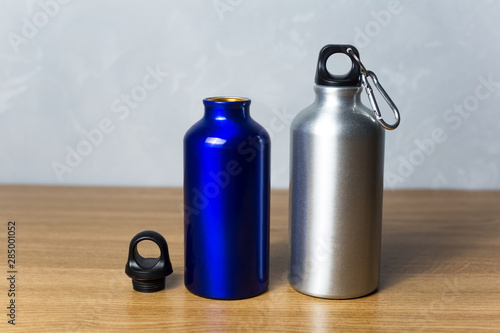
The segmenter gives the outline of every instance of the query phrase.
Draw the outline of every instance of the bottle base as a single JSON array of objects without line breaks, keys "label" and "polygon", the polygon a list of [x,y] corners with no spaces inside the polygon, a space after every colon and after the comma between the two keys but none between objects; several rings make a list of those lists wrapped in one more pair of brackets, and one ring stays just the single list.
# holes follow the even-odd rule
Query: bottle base
[{"label": "bottle base", "polygon": [[368,292],[363,292],[358,294],[342,295],[321,294],[302,290],[290,284],[292,288],[296,291],[301,293],[305,295],[317,298],[328,299],[343,300],[359,298],[371,295],[377,292],[378,290],[378,286],[374,289]]},{"label": "bottle base", "polygon": [[268,288],[267,287],[260,291],[259,292],[243,296],[235,297],[223,297],[208,295],[201,294],[189,289],[190,288],[186,287],[187,290],[194,295],[200,297],[208,299],[225,301],[224,300],[230,301],[233,300],[241,300],[256,297],[263,294],[267,292]]}]

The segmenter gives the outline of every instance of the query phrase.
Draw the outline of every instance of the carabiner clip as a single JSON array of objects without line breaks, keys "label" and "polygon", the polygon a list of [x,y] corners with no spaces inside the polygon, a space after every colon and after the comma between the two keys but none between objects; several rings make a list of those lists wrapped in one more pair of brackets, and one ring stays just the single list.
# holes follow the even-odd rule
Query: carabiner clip
[{"label": "carabiner clip", "polygon": [[[378,122],[382,125],[381,126],[388,130],[392,130],[396,129],[399,125],[400,121],[400,114],[398,109],[389,96],[383,88],[374,72],[367,70],[353,51],[350,47],[347,51],[354,59],[359,65],[361,70],[361,79],[374,113]],[[371,78],[373,83],[384,99],[388,104],[392,110],[394,114],[396,121],[394,124],[389,124],[385,122],[381,114],[371,86],[368,81],[367,77]]]}]

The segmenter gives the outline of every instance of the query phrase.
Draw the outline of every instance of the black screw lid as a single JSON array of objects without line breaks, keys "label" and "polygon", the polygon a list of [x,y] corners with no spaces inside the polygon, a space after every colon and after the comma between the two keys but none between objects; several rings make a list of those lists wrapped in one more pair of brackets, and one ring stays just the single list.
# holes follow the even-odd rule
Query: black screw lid
[{"label": "black screw lid", "polygon": [[[131,277],[134,290],[146,293],[154,292],[163,290],[165,287],[165,277],[169,275],[173,272],[172,266],[170,261],[167,242],[162,235],[154,231],[147,230],[139,233],[131,240],[128,259],[125,269],[126,274]],[[160,257],[156,258],[145,258],[140,255],[136,249],[139,242],[149,240],[155,242],[158,246],[160,250]]]},{"label": "black screw lid", "polygon": [[[360,85],[360,69],[358,64],[352,56],[346,51],[351,48],[359,59],[359,52],[353,45],[338,45],[330,44],[332,45],[327,45],[322,48],[319,54],[315,79],[315,83],[319,85],[330,86],[355,86]],[[343,75],[334,75],[328,72],[326,65],[328,58],[335,53],[342,53],[348,55],[352,62],[352,65],[350,71]]]}]

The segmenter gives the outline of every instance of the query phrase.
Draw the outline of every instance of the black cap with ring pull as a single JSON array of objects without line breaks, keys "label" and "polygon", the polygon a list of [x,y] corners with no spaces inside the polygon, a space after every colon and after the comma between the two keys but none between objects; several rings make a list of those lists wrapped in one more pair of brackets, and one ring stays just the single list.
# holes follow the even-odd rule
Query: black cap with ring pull
[{"label": "black cap with ring pull", "polygon": [[[165,277],[169,275],[173,272],[172,266],[170,261],[167,242],[162,235],[154,231],[147,230],[139,233],[132,239],[130,243],[128,260],[125,269],[126,274],[131,277],[134,290],[145,293],[161,291],[165,288]],[[138,253],[137,246],[139,243],[146,240],[152,241],[157,244],[160,250],[160,256],[157,258],[144,258]]]},{"label": "black cap with ring pull", "polygon": [[[315,82],[316,84],[326,86],[357,86],[361,84],[360,73],[360,67],[356,61],[348,51],[350,48],[359,59],[359,52],[353,45],[343,45],[331,44],[323,47],[319,54]],[[326,62],[330,56],[337,53],[341,53],[346,55],[351,59],[352,63],[350,71],[343,75],[334,75],[329,72],[326,67]]]}]

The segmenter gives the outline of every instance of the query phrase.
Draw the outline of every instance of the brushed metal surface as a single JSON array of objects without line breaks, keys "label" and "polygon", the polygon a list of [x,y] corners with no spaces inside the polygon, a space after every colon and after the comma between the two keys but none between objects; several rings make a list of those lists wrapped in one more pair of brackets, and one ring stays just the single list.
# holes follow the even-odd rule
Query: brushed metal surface
[{"label": "brushed metal surface", "polygon": [[371,293],[377,288],[379,280],[380,249],[383,186],[384,132],[371,111],[360,102],[361,87],[330,87],[315,85],[316,98],[314,103],[299,113],[292,122],[291,132],[290,231],[291,255],[289,281],[296,290],[312,296],[338,299],[359,297]]}]

